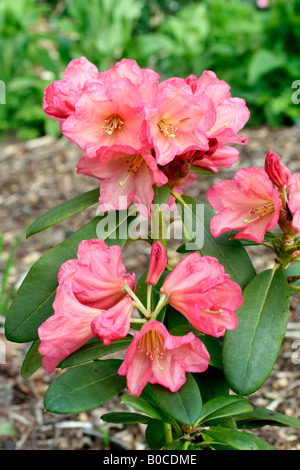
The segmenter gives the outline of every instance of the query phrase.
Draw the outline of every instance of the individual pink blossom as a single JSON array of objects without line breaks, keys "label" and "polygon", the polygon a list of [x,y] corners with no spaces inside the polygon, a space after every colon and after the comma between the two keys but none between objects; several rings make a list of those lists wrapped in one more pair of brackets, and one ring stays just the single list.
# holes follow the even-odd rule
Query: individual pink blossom
[{"label": "individual pink blossom", "polygon": [[125,78],[129,79],[131,82],[139,92],[144,103],[152,104],[156,101],[158,89],[159,74],[148,68],[140,68],[135,60],[124,58],[106,71],[99,74],[99,78],[108,84],[120,79]]},{"label": "individual pink blossom", "polygon": [[125,358],[119,369],[118,374],[127,376],[127,385],[129,393],[139,396],[147,383],[155,384],[159,384],[171,390],[171,392],[176,392],[186,381],[186,372],[204,372],[208,367],[208,363],[210,359],[209,353],[203,343],[191,332],[184,336],[176,336],[170,335],[165,326],[161,323],[155,320],[151,320],[144,324],[140,331],[134,334],[134,338],[127,350]]},{"label": "individual pink blossom", "polygon": [[143,129],[146,139],[153,144],[158,164],[165,165],[171,161],[178,155],[192,149],[199,149],[204,150],[208,149],[208,140],[205,134],[211,127],[215,121],[215,111],[211,99],[206,96],[194,95],[193,94],[188,84],[182,79],[175,77],[159,83],[159,89],[156,103],[152,106],[146,107],[146,119],[144,122]]},{"label": "individual pink blossom", "polygon": [[149,149],[142,149],[137,151],[130,147],[124,146],[107,147],[97,152],[96,158],[90,158],[85,156],[80,159],[77,165],[77,173],[83,174],[94,177],[101,180],[99,204],[104,212],[111,210],[123,210],[129,207],[133,203],[141,214],[146,217],[150,217],[151,205],[154,195],[153,185],[155,184],[159,187],[168,182],[167,176],[158,168],[156,161]]},{"label": "individual pink blossom", "polygon": [[125,283],[134,289],[135,275],[127,274],[121,258],[122,254],[119,246],[108,247],[103,240],[95,239],[82,241],[79,245],[77,258],[66,261],[60,268],[58,275],[58,287],[53,305],[54,313],[39,327],[38,332],[41,342],[39,351],[43,358],[43,366],[50,374],[61,361],[93,337],[91,326],[92,321],[99,315],[103,314],[105,310],[115,307],[127,294],[122,290]]},{"label": "individual pink blossom", "polygon": [[164,247],[160,241],[156,241],[158,242],[153,243],[151,247],[151,251],[149,268],[145,282],[154,286],[156,285],[158,281],[166,267],[167,261],[167,256],[166,251]]},{"label": "individual pink blossom", "polygon": [[225,180],[215,185],[207,191],[207,197],[209,202],[214,209],[219,212],[212,218],[210,227],[212,235],[217,238],[224,232],[232,230],[240,230],[234,237],[238,239],[249,239],[259,243],[263,242],[266,231],[273,229],[278,222],[281,205],[280,196],[278,192],[273,186],[268,176],[265,171],[258,167],[240,169],[235,175],[234,180]]},{"label": "individual pink blossom", "polygon": [[91,323],[91,328],[94,336],[102,341],[105,346],[117,339],[124,338],[128,334],[130,327],[130,321],[134,306],[130,296],[124,298],[114,306],[94,318]]},{"label": "individual pink blossom", "polygon": [[217,337],[222,336],[226,330],[232,330],[236,328],[238,323],[236,310],[243,304],[242,291],[239,285],[229,279],[229,275],[225,273],[224,267],[220,264],[216,258],[206,256],[202,257],[196,252],[189,255],[185,258],[167,275],[161,288],[159,293],[167,295],[169,304],[185,316],[191,324],[201,332]]},{"label": "individual pink blossom", "polygon": [[90,79],[96,79],[98,76],[98,68],[90,62],[84,57],[79,58],[81,59],[73,59],[68,65],[63,75],[63,79],[55,81],[48,86],[44,90],[43,108],[45,113],[50,117],[61,122],[69,116],[75,112],[75,104],[78,93],[84,86],[85,82]]},{"label": "individual pink blossom", "polygon": [[211,127],[206,134],[209,139],[216,139],[218,144],[213,154],[202,154],[200,159],[194,161],[194,164],[211,170],[217,172],[219,168],[230,168],[237,160],[239,156],[238,150],[224,144],[231,143],[246,145],[248,142],[248,138],[237,134],[245,125],[249,119],[250,113],[247,107],[244,99],[232,97],[230,91],[230,87],[225,81],[218,79],[215,73],[211,71],[204,71],[198,80],[194,74],[187,77],[186,81],[195,95],[208,96],[213,102],[216,114],[215,120]]},{"label": "individual pink blossom", "polygon": [[290,172],[286,166],[280,161],[280,156],[271,150],[267,154],[265,161],[265,170],[267,174],[272,182],[277,188],[281,188],[289,185],[290,178],[291,176]]},{"label": "individual pink blossom", "polygon": [[291,176],[290,180],[289,191],[289,196],[288,205],[289,209],[292,213],[293,214],[292,225],[296,230],[300,232],[300,173],[296,173]]},{"label": "individual pink blossom", "polygon": [[137,150],[144,146],[144,142],[141,136],[141,127],[145,117],[144,106],[140,93],[128,78],[123,78],[112,82],[102,80],[88,80],[76,102],[75,111],[71,116],[62,123],[61,128],[63,134],[85,151],[85,155],[92,158],[96,156],[96,152],[102,147],[108,147],[114,145],[129,146]]}]

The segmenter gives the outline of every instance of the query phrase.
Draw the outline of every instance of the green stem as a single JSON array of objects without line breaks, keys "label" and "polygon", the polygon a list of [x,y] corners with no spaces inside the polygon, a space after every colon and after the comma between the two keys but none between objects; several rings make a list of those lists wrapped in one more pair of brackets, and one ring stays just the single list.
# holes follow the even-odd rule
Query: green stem
[{"label": "green stem", "polygon": [[162,293],[160,297],[159,301],[156,307],[154,312],[152,314],[151,318],[154,319],[156,318],[159,313],[168,303],[168,298],[167,294],[163,293]]},{"label": "green stem", "polygon": [[297,286],[289,285],[289,289],[292,290],[300,292],[300,286]]},{"label": "green stem", "polygon": [[127,283],[124,283],[123,288],[124,291],[130,295],[134,302],[133,303],[136,308],[147,318],[149,319],[151,315],[151,312],[148,311],[141,302],[140,300],[131,289]]},{"label": "green stem", "polygon": [[163,426],[165,441],[166,445],[168,445],[172,443],[173,441],[172,430],[172,426],[168,423],[163,422]]}]

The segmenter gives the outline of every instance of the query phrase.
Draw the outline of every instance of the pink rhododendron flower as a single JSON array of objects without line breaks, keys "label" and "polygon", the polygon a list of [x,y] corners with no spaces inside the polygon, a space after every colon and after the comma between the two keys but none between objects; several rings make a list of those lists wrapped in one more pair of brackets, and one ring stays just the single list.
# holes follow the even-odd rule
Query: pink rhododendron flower
[{"label": "pink rhododendron flower", "polygon": [[[43,358],[43,366],[49,373],[53,371],[60,361],[76,350],[94,336],[91,327],[92,320],[114,306],[128,295],[122,289],[125,282],[133,289],[135,282],[135,275],[127,274],[121,258],[122,254],[119,246],[108,247],[103,240],[94,239],[89,241],[85,240],[80,243],[78,248],[77,259],[69,260],[62,264],[58,274],[58,286],[56,295],[53,305],[54,313],[39,327],[38,332],[41,343],[39,351]],[[113,336],[110,331],[109,337]]]},{"label": "pink rhododendron flower", "polygon": [[105,81],[106,84],[111,83],[122,78],[128,78],[139,92],[144,103],[152,104],[156,100],[158,89],[159,74],[150,69],[144,68],[140,68],[135,60],[124,58],[107,71],[99,74],[99,78]]},{"label": "pink rhododendron flower", "polygon": [[98,68],[90,62],[84,57],[72,60],[68,65],[63,75],[63,80],[59,80],[55,81],[45,88],[44,92],[43,107],[45,113],[52,118],[59,121],[63,121],[75,111],[75,104],[78,93],[84,86],[85,82],[90,79],[96,79],[98,76]]},{"label": "pink rhododendron flower", "polygon": [[170,335],[165,326],[162,323],[152,320],[143,325],[139,333],[135,333],[133,341],[127,349],[125,358],[118,372],[121,375],[127,375],[127,386],[130,394],[134,394],[139,396],[147,383],[155,384],[159,384],[175,392],[185,383],[186,379],[185,372],[204,372],[208,367],[210,356],[203,343],[191,333],[181,337]]},{"label": "pink rhododendron flower", "polygon": [[225,273],[224,267],[220,264],[216,258],[206,256],[202,257],[197,253],[193,253],[182,260],[165,279],[160,291],[168,296],[169,304],[184,315],[193,326],[202,332],[217,337],[222,336],[226,329],[231,330],[236,328],[238,323],[235,311],[243,304],[242,291],[239,285],[229,279],[229,275]]},{"label": "pink rhododendron flower", "polygon": [[166,176],[158,167],[156,161],[149,149],[136,150],[126,146],[113,146],[109,148],[105,148],[98,152],[96,158],[89,158],[85,156],[81,158],[77,165],[77,172],[94,177],[101,180],[99,202],[103,211],[112,210],[123,210],[129,207],[131,203],[134,203],[141,214],[146,217],[150,217],[151,204],[154,196],[153,186],[156,182],[158,188],[169,181]]},{"label": "pink rhododendron flower", "polygon": [[128,334],[130,327],[130,321],[134,306],[130,296],[124,298],[113,307],[105,311],[100,315],[96,316],[91,323],[91,328],[94,336],[102,341],[104,345],[108,345],[116,339],[124,338]]},{"label": "pink rhododendron flower", "polygon": [[235,236],[235,238],[242,239],[249,239],[259,243],[263,242],[266,231],[274,228],[278,222],[281,205],[280,197],[278,192],[273,186],[266,172],[260,168],[256,167],[240,169],[235,175],[234,180],[226,180],[217,184],[207,191],[207,197],[209,202],[216,211],[220,211],[211,219],[211,232],[214,237],[217,237],[224,232],[232,230],[240,230]]},{"label": "pink rhododendron flower", "polygon": [[200,149],[204,150],[208,149],[208,140],[205,134],[211,127],[215,121],[215,111],[211,99],[206,96],[194,95],[193,94],[188,84],[182,79],[174,77],[159,84],[159,88],[156,105],[146,107],[146,118],[143,128],[148,141],[152,143],[154,147],[158,164],[165,165],[171,161],[178,155],[192,149]]},{"label": "pink rhododendron flower", "polygon": [[270,179],[274,185],[278,188],[285,187],[283,186],[289,185],[290,178],[291,174],[287,167],[282,163],[280,161],[280,156],[271,150],[267,154],[265,161],[265,170]]},{"label": "pink rhododendron flower", "polygon": [[300,231],[300,173],[296,173],[291,176],[290,180],[289,193],[289,198],[288,205],[290,210],[293,214],[292,225],[296,230]]},{"label": "pink rhododendron flower", "polygon": [[195,159],[194,164],[211,170],[217,172],[220,167],[230,168],[238,159],[239,153],[235,148],[224,145],[227,143],[236,143],[244,145],[248,143],[248,138],[245,136],[240,136],[236,133],[243,128],[249,119],[250,114],[244,99],[232,97],[230,91],[230,86],[224,81],[217,78],[215,73],[211,71],[204,71],[198,81],[196,76],[192,75],[186,78],[186,81],[195,95],[208,96],[213,102],[216,114],[215,120],[211,127],[206,134],[209,139],[216,139],[218,144],[213,154],[201,155],[199,159]]},{"label": "pink rhododendron flower", "polygon": [[158,281],[166,267],[167,261],[167,256],[166,251],[164,247],[160,241],[156,241],[158,242],[153,243],[151,247],[151,251],[149,268],[145,282],[154,286],[156,285]]},{"label": "pink rhododendron flower", "polygon": [[128,78],[123,78],[106,84],[101,80],[91,80],[87,81],[77,100],[74,113],[62,123],[61,128],[63,134],[85,151],[85,155],[89,157],[95,157],[97,149],[114,145],[122,145],[130,146],[135,149],[139,149],[143,147],[143,142],[141,136],[141,126],[145,118],[144,105],[141,95]]}]

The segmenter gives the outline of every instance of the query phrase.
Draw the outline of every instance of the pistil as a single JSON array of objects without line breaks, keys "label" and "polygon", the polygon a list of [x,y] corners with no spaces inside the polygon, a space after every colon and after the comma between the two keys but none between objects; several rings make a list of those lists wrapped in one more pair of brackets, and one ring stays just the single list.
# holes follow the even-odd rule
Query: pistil
[{"label": "pistil", "polygon": [[274,212],[274,203],[271,201],[260,206],[255,208],[251,208],[250,212],[249,210],[250,217],[243,220],[244,223],[251,223],[268,215]]},{"label": "pistil", "polygon": [[175,138],[175,134],[177,130],[178,129],[174,127],[172,123],[164,120],[160,120],[158,123],[158,126],[160,130],[166,137],[168,136],[172,138]]},{"label": "pistil", "polygon": [[113,116],[110,118],[105,120],[104,122],[108,124],[107,125],[103,125],[102,128],[108,135],[112,135],[115,130],[117,129],[121,129],[124,123],[120,118],[119,116]]}]

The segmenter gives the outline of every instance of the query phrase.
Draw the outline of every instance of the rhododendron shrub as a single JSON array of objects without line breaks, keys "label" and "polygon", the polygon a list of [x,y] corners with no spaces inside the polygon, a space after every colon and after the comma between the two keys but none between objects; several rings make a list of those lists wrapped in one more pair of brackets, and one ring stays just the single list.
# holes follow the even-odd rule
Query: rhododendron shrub
[{"label": "rhododendron shrub", "polygon": [[[300,427],[297,419],[253,405],[249,396],[259,390],[270,375],[279,354],[289,318],[289,298],[300,290],[300,174],[293,174],[271,149],[265,158],[265,167],[241,167],[232,178],[217,182],[207,192],[207,204],[184,194],[186,186],[201,184],[201,175],[217,174],[220,168],[230,168],[239,158],[239,145],[247,145],[248,138],[240,132],[249,120],[249,111],[244,100],[231,95],[230,86],[209,70],[200,76],[174,77],[162,80],[154,70],[142,68],[133,60],[123,59],[107,71],[99,71],[85,57],[71,61],[61,79],[45,88],[43,108],[49,118],[58,120],[62,133],[83,151],[76,166],[77,172],[95,180],[95,189],[64,202],[44,214],[28,227],[27,238],[35,235],[68,218],[95,204],[95,217],[61,243],[48,251],[31,267],[8,311],[5,327],[7,340],[30,344],[20,373],[26,381],[40,366],[53,377],[45,396],[45,409],[54,413],[76,413],[103,405],[110,399],[121,399],[123,410],[102,415],[102,420],[115,423],[144,423],[146,440],[150,449],[186,450],[217,449],[244,450],[270,450],[271,446],[245,430],[268,424]],[[147,267],[142,268],[138,260],[132,273],[126,267],[127,246],[132,246],[137,239],[149,246]],[[268,247],[273,265],[257,273],[247,250],[247,245]],[[181,224],[177,247],[177,257],[170,249],[171,230],[167,225],[176,221]]]}]

